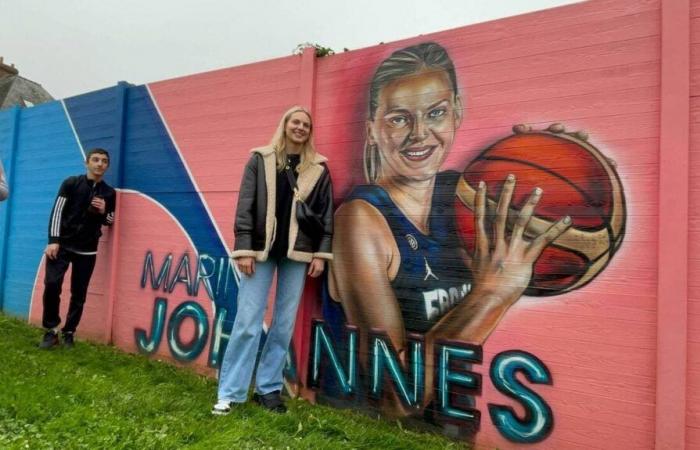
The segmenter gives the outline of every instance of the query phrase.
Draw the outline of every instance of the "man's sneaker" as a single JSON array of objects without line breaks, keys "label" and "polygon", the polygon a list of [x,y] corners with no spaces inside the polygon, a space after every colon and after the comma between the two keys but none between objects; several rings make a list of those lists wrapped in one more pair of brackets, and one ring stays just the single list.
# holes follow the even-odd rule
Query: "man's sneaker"
[{"label": "man's sneaker", "polygon": [[68,349],[72,349],[74,346],[74,333],[70,332],[64,332],[62,338],[63,336],[63,346]]},{"label": "man's sneaker", "polygon": [[267,394],[261,394],[255,393],[253,396],[253,400],[258,403],[263,407],[273,412],[280,413],[286,413],[287,409],[283,401],[281,396],[280,391],[274,391]]},{"label": "man's sneaker", "polygon": [[230,413],[232,408],[233,402],[220,400],[212,407],[211,413],[214,415],[226,415]]},{"label": "man's sneaker", "polygon": [[50,330],[45,333],[42,341],[39,345],[39,348],[44,349],[49,349],[59,345],[59,340],[57,331]]}]

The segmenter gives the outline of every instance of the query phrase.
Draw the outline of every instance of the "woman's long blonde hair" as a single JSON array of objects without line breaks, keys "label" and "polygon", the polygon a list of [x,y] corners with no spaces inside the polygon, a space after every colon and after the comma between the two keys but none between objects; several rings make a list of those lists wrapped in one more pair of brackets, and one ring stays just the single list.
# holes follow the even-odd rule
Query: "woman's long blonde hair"
[{"label": "woman's long blonde hair", "polygon": [[301,106],[294,106],[284,113],[272,138],[269,144],[275,149],[276,157],[276,167],[278,172],[282,171],[286,164],[286,144],[285,129],[288,121],[292,114],[296,112],[302,112],[306,114],[311,122],[308,139],[302,146],[300,162],[296,169],[299,174],[307,169],[313,162],[316,155],[316,151],[313,142],[313,120],[309,111]]}]

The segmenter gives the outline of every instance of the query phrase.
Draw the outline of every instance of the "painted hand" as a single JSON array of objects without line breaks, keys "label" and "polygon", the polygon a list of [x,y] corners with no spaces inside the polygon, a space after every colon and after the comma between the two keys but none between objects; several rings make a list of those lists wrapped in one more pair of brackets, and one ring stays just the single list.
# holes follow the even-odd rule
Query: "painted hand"
[{"label": "painted hand", "polygon": [[550,228],[530,241],[524,237],[524,233],[542,194],[542,190],[538,188],[534,189],[526,203],[519,212],[509,239],[506,239],[506,228],[508,212],[515,187],[515,175],[509,175],[506,180],[496,208],[494,231],[494,242],[492,246],[485,228],[487,198],[486,194],[487,188],[483,181],[479,184],[475,205],[476,247],[471,263],[474,280],[474,290],[479,293],[478,298],[483,298],[502,306],[508,307],[515,303],[528,285],[532,276],[534,263],[547,245],[559,237],[571,225],[571,219],[567,216],[554,223]]}]

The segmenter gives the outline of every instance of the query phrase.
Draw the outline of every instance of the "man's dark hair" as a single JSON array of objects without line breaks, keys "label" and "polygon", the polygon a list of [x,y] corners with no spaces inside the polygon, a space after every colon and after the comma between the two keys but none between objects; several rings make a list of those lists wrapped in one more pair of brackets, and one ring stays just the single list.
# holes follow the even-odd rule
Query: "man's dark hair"
[{"label": "man's dark hair", "polygon": [[106,156],[108,160],[109,163],[110,161],[110,156],[107,150],[97,147],[93,148],[87,152],[86,156],[85,161],[88,162],[92,154],[102,154]]}]

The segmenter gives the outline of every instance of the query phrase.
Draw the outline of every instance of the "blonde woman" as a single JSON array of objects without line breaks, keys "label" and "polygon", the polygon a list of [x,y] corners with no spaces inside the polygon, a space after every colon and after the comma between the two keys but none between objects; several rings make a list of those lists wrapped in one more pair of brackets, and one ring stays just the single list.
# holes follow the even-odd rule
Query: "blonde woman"
[{"label": "blonde woman", "polygon": [[[227,414],[235,404],[246,402],[261,335],[267,298],[273,275],[277,271],[277,288],[273,317],[256,371],[254,400],[269,410],[282,413],[287,411],[281,396],[284,363],[293,330],[297,308],[303,289],[306,275],[317,278],[324,270],[325,260],[332,260],[331,247],[333,223],[332,186],[325,158],[316,152],[312,141],[313,129],[311,114],[301,107],[293,107],[284,114],[269,146],[254,149],[244,172],[239,193],[234,229],[235,245],[232,256],[241,275],[239,287],[237,313],[219,375],[218,400],[211,413],[221,415]],[[322,231],[306,229],[297,221],[296,210],[298,201],[303,201],[322,223]]]}]

